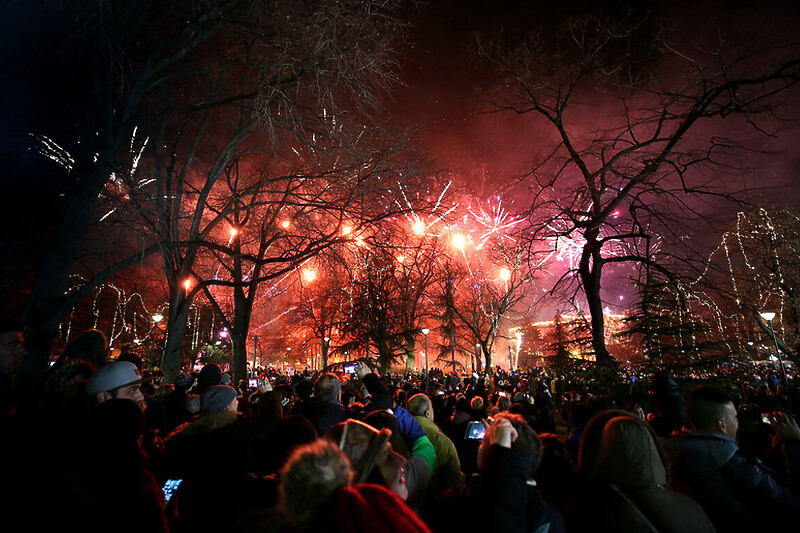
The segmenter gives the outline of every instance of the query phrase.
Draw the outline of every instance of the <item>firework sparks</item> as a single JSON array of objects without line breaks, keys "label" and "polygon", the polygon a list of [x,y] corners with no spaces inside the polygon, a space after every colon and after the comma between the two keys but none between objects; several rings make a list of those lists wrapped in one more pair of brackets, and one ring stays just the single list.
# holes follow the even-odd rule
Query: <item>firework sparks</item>
[{"label": "firework sparks", "polygon": [[516,241],[505,233],[509,229],[519,224],[521,220],[509,214],[502,206],[502,199],[497,197],[498,203],[491,207],[489,211],[479,206],[478,212],[468,208],[468,211],[482,228],[478,240],[477,250],[481,250],[488,240],[496,235],[499,239],[508,239],[515,243]]}]

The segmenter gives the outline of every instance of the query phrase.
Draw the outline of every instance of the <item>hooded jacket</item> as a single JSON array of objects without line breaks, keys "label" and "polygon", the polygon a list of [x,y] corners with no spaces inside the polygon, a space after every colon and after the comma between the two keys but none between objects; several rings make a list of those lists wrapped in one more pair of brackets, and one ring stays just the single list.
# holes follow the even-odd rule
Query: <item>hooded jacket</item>
[{"label": "hooded jacket", "polygon": [[666,465],[651,428],[644,422],[636,418],[624,416],[612,418],[605,424],[599,446],[591,464],[581,466],[589,475],[588,484],[580,493],[567,523],[571,529],[616,532],[713,532],[714,528],[709,518],[697,502],[683,494],[665,488],[667,481]]}]

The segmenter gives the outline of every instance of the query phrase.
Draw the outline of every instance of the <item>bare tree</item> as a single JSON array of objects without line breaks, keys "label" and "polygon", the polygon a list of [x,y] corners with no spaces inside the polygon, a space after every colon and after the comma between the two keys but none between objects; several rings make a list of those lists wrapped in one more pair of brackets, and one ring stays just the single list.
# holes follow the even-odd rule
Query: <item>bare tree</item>
[{"label": "bare tree", "polygon": [[[611,21],[595,16],[567,20],[556,32],[531,34],[521,45],[507,49],[499,44],[481,44],[480,53],[501,71],[505,100],[496,102],[497,110],[540,119],[534,124],[548,128],[554,142],[536,156],[538,161],[519,183],[532,195],[528,212],[532,263],[562,238],[577,243],[580,249],[576,264],[560,280],[573,286],[575,295],[585,297],[591,317],[593,349],[599,364],[614,365],[606,346],[602,287],[604,267],[616,264],[646,265],[672,277],[668,258],[691,258],[692,234],[710,223],[707,206],[711,200],[736,199],[731,156],[738,145],[715,134],[723,129],[748,124],[760,132],[769,124],[759,120],[782,97],[797,83],[800,66],[796,49],[771,49],[734,61],[727,60],[721,48],[702,54],[680,50],[661,38],[653,21],[632,11],[627,19]],[[661,78],[645,76],[653,64],[671,73]]]},{"label": "bare tree", "polygon": [[523,257],[519,248],[505,249],[499,246],[494,253],[486,256],[493,256],[494,262],[487,260],[477,267],[459,267],[454,281],[454,298],[445,298],[449,310],[455,318],[470,334],[480,352],[477,367],[482,361],[484,371],[492,372],[492,352],[501,321],[526,299],[528,286],[532,280],[531,275],[522,266]]},{"label": "bare tree", "polygon": [[[214,131],[219,167],[206,174],[219,176],[231,154],[247,136],[246,130],[256,128],[274,138],[278,131],[290,132],[301,142],[314,141],[308,118],[335,110],[335,102],[344,98],[355,116],[369,108],[375,94],[389,85],[394,78],[393,44],[400,34],[395,2],[350,0],[335,2],[251,2],[239,0],[217,0],[209,2],[173,2],[155,9],[147,2],[66,2],[62,7],[66,19],[79,21],[62,52],[75,67],[91,64],[79,102],[63,108],[80,110],[77,116],[64,119],[74,137],[62,142],[75,146],[69,175],[75,184],[68,190],[64,217],[45,257],[23,315],[32,352],[31,362],[41,367],[49,351],[55,329],[69,310],[74,299],[91,290],[74,291],[72,299],[64,299],[67,281],[97,205],[98,196],[116,172],[129,172],[137,155],[129,149],[136,130],[151,139],[193,139],[210,143],[202,136],[220,127],[218,110],[244,106],[254,120],[227,142],[219,131]],[[157,155],[162,146],[150,150],[160,161],[155,164],[181,172],[180,165],[207,154],[192,153],[191,141],[177,152]],[[180,241],[148,242],[147,252],[160,243],[164,250],[181,246]],[[172,290],[173,308],[180,307],[186,296]],[[176,277],[188,274],[189,269],[174,265]],[[135,257],[112,268],[116,271],[137,261]],[[206,190],[195,182],[197,195]],[[110,267],[102,266],[98,270],[106,275]]]}]

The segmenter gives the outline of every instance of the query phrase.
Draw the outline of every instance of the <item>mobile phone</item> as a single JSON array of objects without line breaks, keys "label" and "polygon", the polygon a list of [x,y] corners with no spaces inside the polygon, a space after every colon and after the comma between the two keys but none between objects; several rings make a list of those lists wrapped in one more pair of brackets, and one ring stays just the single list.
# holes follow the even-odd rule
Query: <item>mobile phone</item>
[{"label": "mobile phone", "polygon": [[162,488],[164,494],[165,502],[169,502],[170,500],[177,490],[183,479],[168,479],[164,484]]},{"label": "mobile phone", "polygon": [[344,366],[344,372],[350,374],[355,374],[356,364],[347,364],[345,365]]},{"label": "mobile phone", "polygon": [[484,438],[485,432],[485,427],[482,422],[478,421],[470,421],[468,424],[465,435],[465,439],[473,439],[480,440]]},{"label": "mobile phone", "polygon": [[770,424],[768,413],[761,413],[761,418],[762,422],[766,424]]},{"label": "mobile phone", "polygon": [[499,391],[498,394],[501,397],[506,397],[507,395],[507,393],[503,391]]},{"label": "mobile phone", "polygon": [[258,379],[256,378],[250,378],[248,381],[248,386],[251,388],[257,388],[258,386]]}]

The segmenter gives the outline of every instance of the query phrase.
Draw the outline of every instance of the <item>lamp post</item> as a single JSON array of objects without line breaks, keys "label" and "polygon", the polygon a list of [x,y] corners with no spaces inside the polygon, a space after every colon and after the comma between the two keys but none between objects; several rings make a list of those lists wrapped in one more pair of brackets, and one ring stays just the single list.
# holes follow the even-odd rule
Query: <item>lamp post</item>
[{"label": "lamp post", "polygon": [[153,334],[151,339],[152,343],[152,347],[150,356],[150,360],[147,368],[151,371],[153,370],[153,360],[155,352],[155,346],[157,330],[159,322],[163,319],[163,314],[156,312],[152,316],[154,323],[153,330]]},{"label": "lamp post", "polygon": [[260,338],[260,336],[253,336],[254,342],[253,364],[253,376],[256,377],[257,375],[256,365],[257,363],[257,358],[258,342]]},{"label": "lamp post", "polygon": [[430,331],[428,328],[424,328],[421,330],[425,338],[425,365],[424,367],[426,376],[428,373],[428,335]]},{"label": "lamp post", "polygon": [[762,318],[768,322],[770,330],[774,343],[779,364],[781,374],[780,379],[781,384],[785,384],[786,375],[779,348],[776,335],[773,326],[773,320],[775,317],[775,312],[763,312],[759,314]]},{"label": "lamp post", "polygon": [[321,355],[320,366],[320,370],[323,371],[327,367],[328,361],[328,355],[330,344],[330,338],[326,336],[323,339],[323,343]]}]

